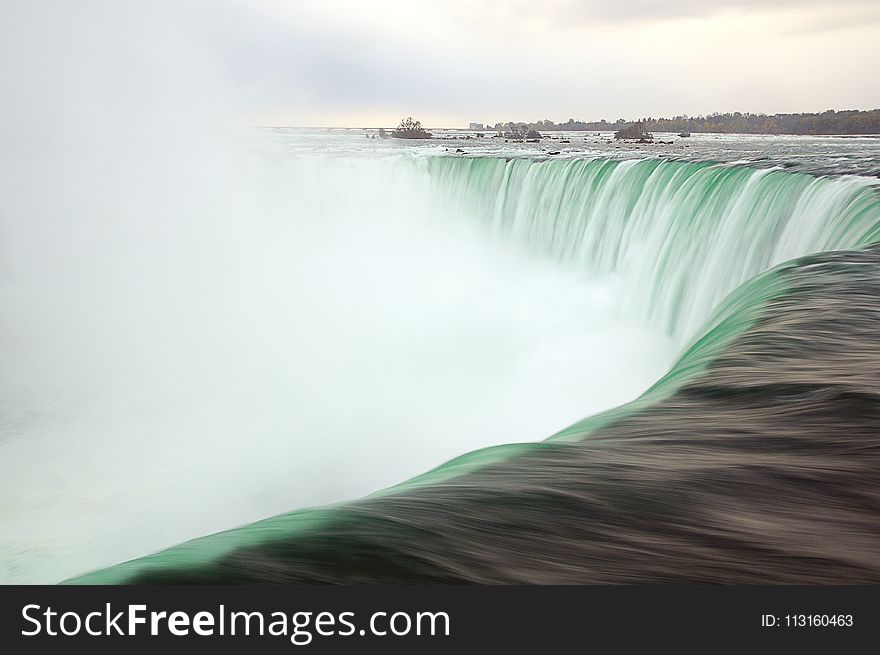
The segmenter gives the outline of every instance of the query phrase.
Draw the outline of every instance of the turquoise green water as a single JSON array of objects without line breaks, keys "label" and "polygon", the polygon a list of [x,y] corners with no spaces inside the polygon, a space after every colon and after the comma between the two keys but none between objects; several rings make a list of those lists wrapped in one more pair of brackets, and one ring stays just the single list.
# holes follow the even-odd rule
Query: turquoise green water
[{"label": "turquoise green water", "polygon": [[593,275],[619,275],[626,280],[627,297],[621,302],[634,312],[643,314],[683,340],[689,339],[728,293],[772,266],[806,253],[862,246],[877,238],[880,203],[872,178],[850,176],[824,177],[739,166],[664,160],[549,160],[445,157],[428,160],[427,167],[441,206],[473,216],[495,237],[516,240],[542,256],[573,264]]},{"label": "turquoise green water", "polygon": [[[785,269],[798,263],[784,263],[799,256],[820,251],[859,248],[880,239],[880,200],[871,179],[855,177],[822,178],[768,169],[671,161],[550,160],[442,157],[423,160],[438,205],[477,220],[493,238],[513,240],[538,255],[575,266],[593,275],[614,275],[625,279],[626,297],[620,299],[624,308],[644,315],[680,340],[683,352],[671,371],[634,402],[583,420],[552,436],[550,440],[583,439],[600,426],[655,403],[704,370],[734,339],[758,319],[766,303],[786,292]],[[74,579],[75,583],[117,583],[151,567],[187,566],[218,557],[236,548],[319,526],[344,508],[345,504],[313,510],[298,511],[192,541],[151,556]],[[385,494],[457,476],[542,444],[510,444],[471,452],[414,479],[378,493]]]}]

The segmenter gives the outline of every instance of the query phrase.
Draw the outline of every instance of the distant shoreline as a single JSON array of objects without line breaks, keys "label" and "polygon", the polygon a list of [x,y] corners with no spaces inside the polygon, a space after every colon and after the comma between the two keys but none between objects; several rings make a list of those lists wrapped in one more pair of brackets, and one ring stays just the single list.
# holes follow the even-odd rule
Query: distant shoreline
[{"label": "distant shoreline", "polygon": [[[689,130],[693,134],[722,134],[732,136],[805,136],[843,138],[863,138],[880,139],[880,131],[873,133],[815,133],[761,132],[730,132]],[[314,126],[288,125],[257,125],[249,127],[257,129],[278,129],[360,131],[375,131],[381,129],[389,130],[394,129],[384,126],[328,126],[324,125]],[[490,136],[497,131],[493,128],[488,128],[481,130],[476,130],[463,127],[454,127],[431,126],[429,130],[445,132],[465,132],[472,133],[481,132]],[[604,132],[613,134],[616,130],[611,128],[601,129],[571,129],[563,127],[544,131],[551,132]],[[655,130],[655,132],[663,134],[677,134],[676,130]]]},{"label": "distant shoreline", "polygon": [[[470,132],[499,133],[557,132],[561,131],[582,132],[615,132],[637,125],[643,132],[704,134],[709,133],[724,134],[816,136],[880,136],[880,109],[864,110],[829,110],[819,113],[766,114],[745,112],[717,113],[696,116],[678,115],[671,118],[659,117],[646,117],[635,119],[619,118],[612,123],[605,120],[589,121],[570,119],[563,123],[556,123],[548,119],[531,122],[497,122],[493,125],[473,122],[466,128],[431,128],[436,129],[460,129]],[[370,127],[362,126],[354,129],[385,129],[392,131],[399,128],[382,126]],[[346,128],[317,127],[316,129],[350,129]]]},{"label": "distant shoreline", "polygon": [[771,115],[736,112],[730,113],[715,113],[705,116],[692,117],[681,115],[670,118],[660,118],[649,117],[633,120],[619,119],[612,124],[604,120],[589,122],[571,119],[564,123],[557,124],[547,119],[531,123],[497,123],[491,128],[486,125],[486,130],[508,130],[515,126],[542,131],[616,131],[638,123],[646,132],[682,133],[711,133],[819,136],[849,136],[880,135],[880,109],[868,110],[829,110],[819,113],[775,114]]}]

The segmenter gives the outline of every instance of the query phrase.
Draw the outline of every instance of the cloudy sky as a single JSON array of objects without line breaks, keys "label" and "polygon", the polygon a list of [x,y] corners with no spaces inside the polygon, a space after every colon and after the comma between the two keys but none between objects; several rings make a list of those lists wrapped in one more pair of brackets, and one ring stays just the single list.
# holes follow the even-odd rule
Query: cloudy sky
[{"label": "cloudy sky", "polygon": [[63,3],[38,0],[4,1],[0,73],[16,81],[25,94],[32,75],[68,88],[79,75],[136,88],[145,74],[144,95],[166,93],[165,109],[173,112],[174,98],[223,96],[222,105],[243,123],[289,125],[389,125],[410,114],[430,126],[455,126],[472,121],[609,119],[724,111],[781,112],[880,107],[880,86],[876,80],[876,62],[880,60],[880,3],[876,0],[381,0],[245,0]]}]

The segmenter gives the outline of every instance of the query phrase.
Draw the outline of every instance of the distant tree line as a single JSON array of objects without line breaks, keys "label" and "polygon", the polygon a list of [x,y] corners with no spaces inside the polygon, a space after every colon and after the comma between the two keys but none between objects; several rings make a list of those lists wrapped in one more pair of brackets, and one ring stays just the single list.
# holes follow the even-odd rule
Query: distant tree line
[{"label": "distant tree line", "polygon": [[[754,134],[839,135],[880,134],[880,109],[866,111],[852,110],[837,111],[831,110],[819,113],[777,114],[772,115],[735,112],[731,113],[715,113],[705,116],[690,117],[685,115],[668,118],[658,118],[648,117],[640,119],[644,130],[654,132],[709,132]],[[541,131],[571,130],[576,131],[617,131],[636,122],[621,118],[611,124],[605,120],[586,122],[571,118],[566,122],[558,124],[546,119],[532,123],[496,123],[495,130],[510,131],[513,125]]]}]

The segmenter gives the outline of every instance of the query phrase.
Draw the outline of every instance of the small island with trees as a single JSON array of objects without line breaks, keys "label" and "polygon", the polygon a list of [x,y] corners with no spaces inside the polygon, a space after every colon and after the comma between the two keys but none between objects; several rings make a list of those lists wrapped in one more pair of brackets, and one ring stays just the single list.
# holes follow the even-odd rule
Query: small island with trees
[{"label": "small island with trees", "polygon": [[653,141],[653,135],[649,132],[647,130],[644,123],[640,121],[630,124],[617,130],[614,135],[614,139],[633,139],[642,142]]},{"label": "small island with trees", "polygon": [[427,139],[432,137],[432,134],[424,129],[419,121],[414,120],[411,116],[402,119],[396,130],[392,131],[391,136],[395,138],[412,139]]},{"label": "small island with trees", "polygon": [[513,122],[509,122],[504,124],[498,123],[495,125],[496,137],[502,137],[506,140],[519,141],[527,141],[536,142],[544,137],[539,131],[529,124],[521,122],[517,123]]}]

